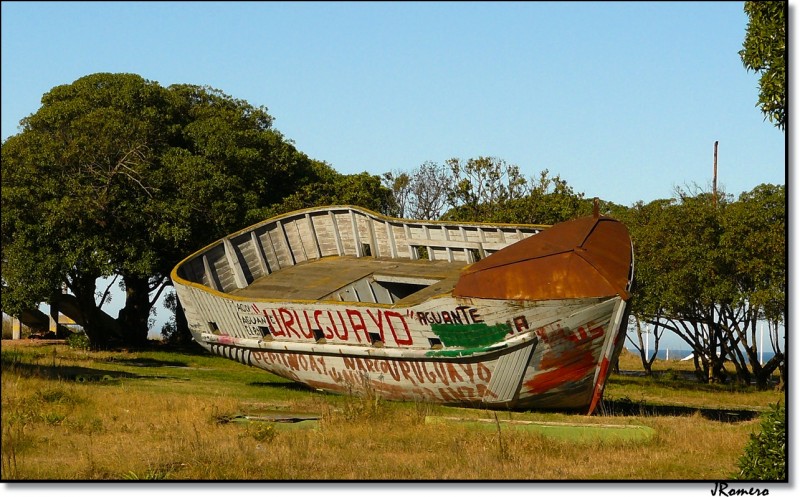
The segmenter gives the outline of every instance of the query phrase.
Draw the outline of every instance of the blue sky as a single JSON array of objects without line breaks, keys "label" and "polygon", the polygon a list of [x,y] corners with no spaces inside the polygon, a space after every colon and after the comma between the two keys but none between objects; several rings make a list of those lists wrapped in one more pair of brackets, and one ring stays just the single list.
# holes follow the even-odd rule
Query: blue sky
[{"label": "blue sky", "polygon": [[762,183],[785,183],[785,136],[757,110],[757,76],[744,70],[739,55],[747,21],[742,2],[411,2],[407,3],[155,2],[2,2],[2,139],[16,133],[19,120],[39,109],[41,95],[54,87],[95,72],[131,72],[166,86],[177,82],[208,85],[269,110],[276,128],[312,158],[326,161],[341,173],[410,170],[429,160],[441,163],[451,157],[493,156],[517,165],[530,177],[545,169],[564,178],[576,191],[626,205],[672,196],[674,187],[695,184],[709,191],[713,175],[713,143],[719,141],[719,186],[735,196]]},{"label": "blue sky", "polygon": [[52,88],[96,72],[131,72],[166,86],[177,83],[208,85],[254,105],[267,107],[278,129],[302,151],[343,173],[409,171],[426,161],[492,156],[519,166],[525,175],[534,176],[544,169],[561,176],[575,191],[625,205],[673,196],[675,186],[695,185],[710,192],[713,173],[713,143],[719,140],[719,187],[735,196],[762,183],[786,183],[786,137],[757,109],[758,76],[745,70],[739,57],[747,22],[742,2],[321,2],[2,2],[2,140],[18,132],[19,120],[38,110],[41,96]]}]

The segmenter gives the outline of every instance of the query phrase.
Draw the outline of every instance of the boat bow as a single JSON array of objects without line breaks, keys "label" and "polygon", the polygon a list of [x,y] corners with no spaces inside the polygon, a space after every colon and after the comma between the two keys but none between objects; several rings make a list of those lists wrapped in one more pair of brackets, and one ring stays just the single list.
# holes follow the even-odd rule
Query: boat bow
[{"label": "boat bow", "polygon": [[464,269],[453,291],[453,296],[495,299],[526,300],[543,300],[619,296],[628,301],[632,274],[632,252],[630,236],[625,226],[617,220],[603,216],[581,218],[557,225],[539,234],[507,247]]}]

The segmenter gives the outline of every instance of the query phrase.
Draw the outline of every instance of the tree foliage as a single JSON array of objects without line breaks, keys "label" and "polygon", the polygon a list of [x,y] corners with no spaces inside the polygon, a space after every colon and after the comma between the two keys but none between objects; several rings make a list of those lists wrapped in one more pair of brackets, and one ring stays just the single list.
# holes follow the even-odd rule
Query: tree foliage
[{"label": "tree foliage", "polygon": [[[168,274],[180,259],[208,243],[271,214],[275,205],[346,200],[384,209],[389,193],[381,189],[379,177],[340,175],[326,165],[309,159],[272,127],[273,120],[264,107],[256,107],[211,88],[193,85],[176,85],[166,88],[134,74],[89,74],[68,85],[57,86],[43,96],[41,109],[21,122],[23,130],[2,144],[2,248],[3,310],[13,313],[57,298],[64,283],[80,303],[87,334],[95,346],[118,342],[139,343],[146,339],[152,306],[169,281]],[[114,320],[102,312],[95,284],[98,278],[119,275],[125,292],[125,305]]]},{"label": "tree foliage", "polygon": [[[551,176],[548,170],[541,171],[537,177],[528,179],[521,174],[519,167],[496,157],[478,157],[464,161],[457,158],[450,159],[443,164],[427,161],[411,172],[397,171],[383,174],[384,185],[392,191],[394,202],[394,215],[416,219],[441,219],[470,221],[539,224],[553,224],[592,212],[592,201],[584,199],[583,193],[576,193],[559,175]],[[612,208],[614,204],[601,202],[604,213]]]},{"label": "tree foliage", "polygon": [[[762,185],[749,192],[743,193],[737,202],[725,195],[715,206],[711,195],[703,193],[692,195],[679,191],[678,199],[660,200],[646,204],[638,203],[622,217],[631,232],[636,254],[636,269],[633,311],[637,318],[673,331],[693,349],[697,373],[705,380],[726,381],[728,376],[723,363],[730,361],[740,382],[748,384],[753,376],[760,385],[765,386],[770,375],[785,363],[777,337],[778,325],[785,323],[785,241],[784,186]],[[760,364],[756,337],[757,323],[765,318],[774,323],[775,356],[765,366]]]},{"label": "tree foliage", "polygon": [[447,200],[451,209],[447,214],[448,219],[495,221],[497,214],[501,215],[508,203],[523,197],[528,193],[528,183],[517,165],[507,163],[502,159],[481,156],[463,161],[457,158],[449,159],[446,164],[450,171],[452,186],[447,193]]},{"label": "tree foliage", "polygon": [[[727,263],[730,273],[726,275],[727,291],[720,300],[723,331],[731,342],[736,342],[744,355],[741,360],[749,363],[757,382],[763,386],[767,378],[776,368],[780,368],[782,381],[786,376],[784,354],[785,348],[779,338],[779,328],[786,323],[787,272],[786,267],[786,203],[785,186],[762,184],[750,191],[742,193],[736,201],[725,208],[721,223],[723,232],[720,238],[719,249],[721,256]],[[777,354],[764,365],[760,365],[758,325],[759,320],[769,325],[770,344]]]},{"label": "tree foliage", "polygon": [[94,305],[97,278],[119,272],[139,275],[156,262],[154,252],[143,245],[150,235],[139,237],[147,220],[156,215],[151,200],[158,196],[159,185],[148,179],[161,166],[156,159],[166,145],[163,137],[169,132],[171,100],[169,93],[157,85],[131,75],[112,77],[96,75],[80,79],[73,84],[56,87],[42,97],[42,109],[22,121],[23,132],[8,139],[2,146],[3,258],[3,308],[15,313],[41,300],[53,301],[64,283],[80,302],[89,338],[99,339],[101,325],[104,335],[120,337],[121,329],[109,327]]},{"label": "tree foliage", "polygon": [[338,173],[326,163],[315,162],[313,176],[314,180],[301,186],[279,203],[273,205],[261,212],[259,219],[291,211],[315,206],[345,204],[361,206],[385,214],[391,213],[394,203],[391,191],[383,186],[381,177],[364,172],[356,174],[344,175]]},{"label": "tree foliage", "polygon": [[426,161],[411,172],[398,171],[385,173],[382,178],[385,186],[391,190],[394,200],[394,207],[392,214],[399,217],[405,217],[424,220],[439,219],[446,207],[452,180],[446,167],[431,161]]},{"label": "tree foliage", "polygon": [[760,74],[759,83],[760,90],[758,104],[766,118],[775,124],[779,129],[784,130],[786,122],[786,33],[788,1],[748,1],[744,3],[744,10],[749,19],[743,44],[743,49],[738,53],[746,69]]},{"label": "tree foliage", "polygon": [[[501,222],[551,225],[578,217],[590,215],[593,211],[593,200],[584,198],[584,194],[576,192],[559,175],[551,176],[549,170],[545,169],[541,171],[536,179],[531,178],[525,189],[526,195],[512,199],[495,215],[496,219]],[[613,205],[609,202],[599,201],[599,208],[601,212],[607,214]]]}]

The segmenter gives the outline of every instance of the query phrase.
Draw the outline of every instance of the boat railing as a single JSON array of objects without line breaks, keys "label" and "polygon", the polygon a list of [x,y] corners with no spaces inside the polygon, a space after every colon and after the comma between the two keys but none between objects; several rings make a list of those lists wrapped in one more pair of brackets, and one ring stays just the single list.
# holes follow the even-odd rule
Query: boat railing
[{"label": "boat railing", "polygon": [[227,292],[246,287],[255,280],[286,267],[326,257],[341,256],[367,257],[473,263],[511,244],[538,233],[548,227],[543,225],[521,225],[408,220],[388,217],[356,206],[333,206],[301,210],[267,220],[235,233],[202,249],[182,262],[175,271],[180,278],[207,286],[217,291]]}]

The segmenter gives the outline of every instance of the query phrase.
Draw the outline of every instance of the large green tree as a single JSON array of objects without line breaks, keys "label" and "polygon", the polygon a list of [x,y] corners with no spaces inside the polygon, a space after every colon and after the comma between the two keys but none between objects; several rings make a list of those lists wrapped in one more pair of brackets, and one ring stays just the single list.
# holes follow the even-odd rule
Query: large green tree
[{"label": "large green tree", "polygon": [[[636,255],[636,269],[633,308],[636,317],[655,326],[673,331],[693,349],[698,375],[705,380],[726,381],[729,374],[725,369],[726,362],[734,366],[736,379],[747,384],[752,378],[763,387],[772,373],[785,364],[778,337],[778,326],[784,323],[785,275],[785,199],[783,186],[761,185],[752,191],[743,193],[737,202],[725,195],[715,204],[711,194],[679,192],[678,198],[636,205],[621,217],[631,231]],[[758,323],[765,320],[773,324],[773,339],[776,349],[775,357],[763,366],[759,362],[756,328]]]},{"label": "large green tree", "polygon": [[[2,303],[4,311],[14,314],[41,301],[53,302],[65,284],[79,304],[87,334],[96,347],[118,343],[142,343],[148,335],[148,318],[161,291],[170,284],[168,273],[181,258],[227,233],[262,219],[297,192],[319,184],[347,185],[345,177],[300,152],[272,126],[273,119],[264,107],[256,107],[211,88],[193,85],[175,85],[167,88],[134,74],[89,74],[68,85],[58,86],[43,96],[40,110],[21,121],[22,131],[2,144]],[[97,278],[117,276],[125,293],[125,304],[116,318],[102,312],[96,285]]]},{"label": "large green tree", "polygon": [[724,358],[718,334],[714,326],[715,286],[724,280],[723,267],[716,250],[720,234],[717,211],[713,207],[710,195],[704,194],[693,196],[681,194],[678,199],[657,200],[647,204],[637,203],[622,219],[628,227],[635,247],[636,266],[633,311],[636,318],[657,328],[670,330],[686,342],[693,351],[698,375],[704,379],[722,379]]},{"label": "large green tree", "polygon": [[766,118],[775,124],[779,129],[784,130],[786,122],[786,33],[788,1],[746,1],[744,5],[744,11],[749,18],[742,50],[738,53],[746,69],[760,74],[759,84],[760,90],[758,104]]},{"label": "large green tree", "polygon": [[94,342],[122,340],[123,330],[104,317],[95,303],[96,279],[116,273],[139,274],[156,262],[153,252],[142,245],[139,235],[147,219],[155,214],[151,200],[158,197],[160,185],[149,178],[161,168],[158,158],[167,146],[174,104],[169,92],[156,84],[132,75],[93,75],[53,89],[43,96],[41,110],[21,121],[23,131],[2,144],[2,227],[3,309],[13,314],[42,300],[52,302],[65,284],[77,299],[87,333]]},{"label": "large green tree", "polygon": [[[732,203],[725,209],[721,222],[723,231],[719,244],[719,250],[730,271],[727,291],[720,300],[720,310],[722,331],[731,343],[737,342],[742,355],[733,364],[747,364],[756,382],[764,387],[770,375],[778,368],[783,383],[786,379],[784,355],[785,346],[779,332],[785,326],[787,277],[786,264],[786,204],[785,187],[781,185],[762,184],[750,191],[742,193],[736,202]],[[765,365],[760,364],[761,331],[758,324],[769,326],[768,341],[776,353]],[[739,373],[749,380],[749,373],[746,368]]]}]

